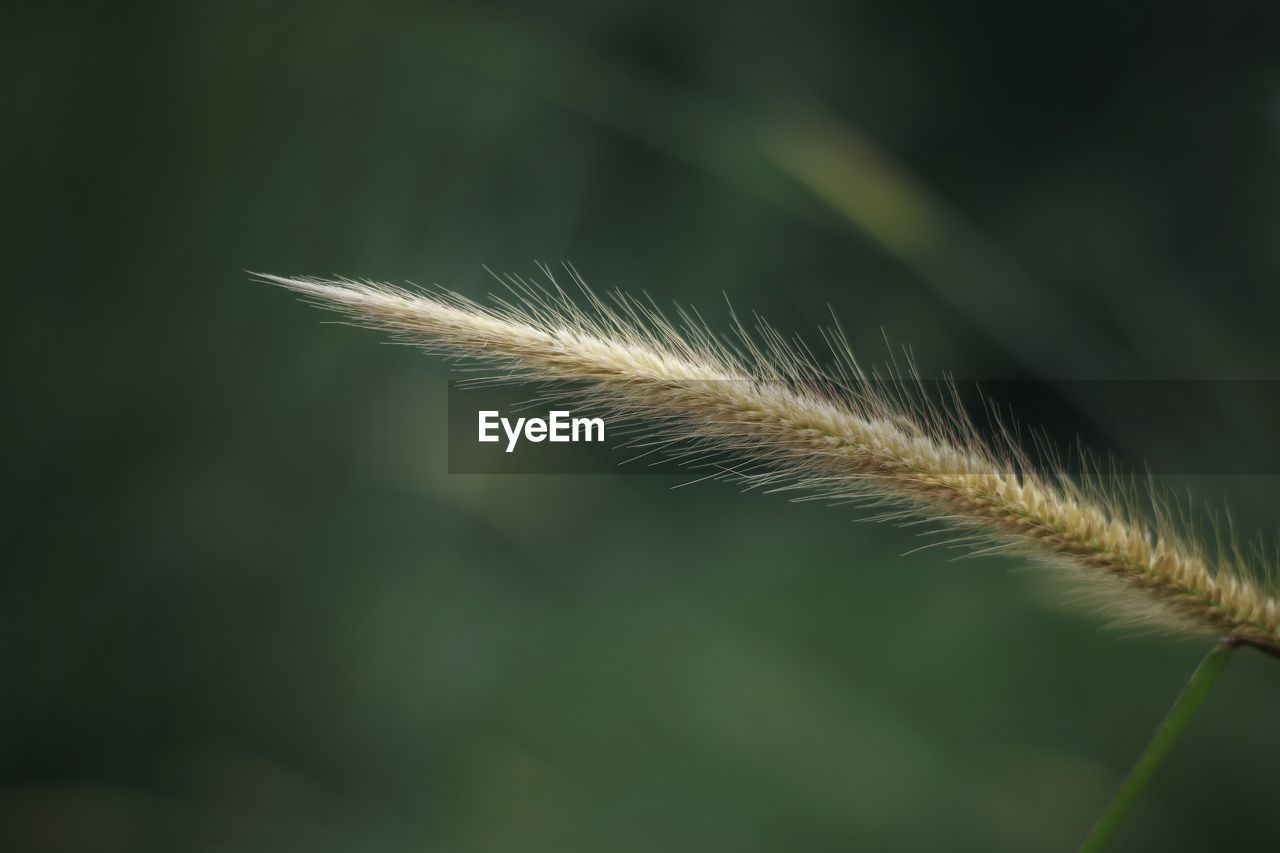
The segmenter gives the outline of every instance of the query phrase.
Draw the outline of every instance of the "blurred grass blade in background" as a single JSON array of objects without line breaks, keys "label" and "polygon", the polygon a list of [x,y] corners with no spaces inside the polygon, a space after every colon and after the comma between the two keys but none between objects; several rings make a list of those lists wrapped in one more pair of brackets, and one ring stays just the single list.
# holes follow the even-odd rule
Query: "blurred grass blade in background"
[{"label": "blurred grass blade in background", "polygon": [[1234,643],[1223,642],[1209,652],[1197,668],[1133,768],[1090,832],[1080,849],[1084,853],[1096,853],[1104,848],[1125,819],[1138,797],[1178,739],[1186,729],[1195,712],[1215,683],[1236,647]]}]

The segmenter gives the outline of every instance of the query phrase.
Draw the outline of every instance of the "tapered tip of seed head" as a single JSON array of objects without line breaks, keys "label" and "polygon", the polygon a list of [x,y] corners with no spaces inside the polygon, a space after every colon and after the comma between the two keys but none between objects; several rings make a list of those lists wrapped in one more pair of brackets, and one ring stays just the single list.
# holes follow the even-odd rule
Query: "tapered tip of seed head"
[{"label": "tapered tip of seed head", "polygon": [[289,277],[254,271],[246,271],[252,280],[277,286],[303,294],[330,300],[358,292],[358,288],[354,282],[335,281],[303,277]]},{"label": "tapered tip of seed head", "polygon": [[379,285],[347,279],[325,279],[306,277],[292,277],[249,271],[249,276],[253,280],[281,287],[303,296],[306,300],[326,308],[365,313],[378,306],[403,295],[402,291],[387,285]]}]

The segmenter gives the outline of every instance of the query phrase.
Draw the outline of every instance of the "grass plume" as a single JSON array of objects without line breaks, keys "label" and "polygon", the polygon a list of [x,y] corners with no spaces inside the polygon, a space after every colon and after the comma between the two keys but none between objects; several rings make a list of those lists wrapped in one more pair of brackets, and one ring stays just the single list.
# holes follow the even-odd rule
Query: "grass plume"
[{"label": "grass plume", "polygon": [[653,421],[657,441],[691,440],[710,451],[740,460],[728,473],[756,483],[801,489],[832,500],[859,499],[891,506],[885,518],[917,518],[944,524],[982,550],[1003,550],[1074,571],[1101,600],[1121,606],[1127,615],[1169,629],[1208,633],[1280,654],[1280,604],[1234,548],[1207,548],[1157,495],[1145,514],[1133,499],[1105,488],[1100,478],[1080,478],[1036,470],[1010,435],[984,440],[958,405],[929,404],[871,378],[858,366],[841,334],[827,335],[839,364],[823,369],[803,345],[791,343],[765,325],[754,335],[737,323],[734,338],[717,337],[695,316],[682,311],[677,323],[638,301],[620,296],[609,306],[583,286],[584,308],[569,299],[544,269],[551,284],[545,288],[508,276],[511,298],[487,307],[447,291],[419,292],[368,282],[258,276],[408,343],[496,368],[504,380],[573,386],[574,393],[615,416]]}]

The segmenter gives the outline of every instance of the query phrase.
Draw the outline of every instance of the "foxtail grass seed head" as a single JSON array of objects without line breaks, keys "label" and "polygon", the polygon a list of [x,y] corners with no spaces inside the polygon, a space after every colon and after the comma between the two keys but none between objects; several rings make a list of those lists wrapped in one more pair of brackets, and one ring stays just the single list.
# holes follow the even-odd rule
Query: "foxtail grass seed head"
[{"label": "foxtail grass seed head", "polygon": [[571,269],[584,306],[569,299],[545,268],[546,287],[507,276],[510,297],[487,307],[447,291],[418,292],[376,283],[258,275],[261,280],[287,288],[318,304],[426,350],[491,366],[501,380],[555,385],[613,417],[644,420],[655,442],[687,442],[733,464],[721,468],[725,476],[834,501],[857,500],[890,508],[881,518],[933,520],[977,551],[999,550],[1072,571],[1095,598],[1128,618],[1175,631],[1208,633],[1280,653],[1280,608],[1274,591],[1233,547],[1207,547],[1191,533],[1188,522],[1153,489],[1145,513],[1134,496],[1108,488],[1101,477],[1072,478],[1059,471],[1038,471],[1008,432],[992,440],[981,437],[957,402],[929,402],[863,372],[839,332],[826,335],[838,365],[823,369],[803,345],[793,344],[765,325],[752,334],[736,322],[733,337],[717,337],[694,315],[682,311],[675,323],[651,306],[620,295],[609,305],[587,289]]}]

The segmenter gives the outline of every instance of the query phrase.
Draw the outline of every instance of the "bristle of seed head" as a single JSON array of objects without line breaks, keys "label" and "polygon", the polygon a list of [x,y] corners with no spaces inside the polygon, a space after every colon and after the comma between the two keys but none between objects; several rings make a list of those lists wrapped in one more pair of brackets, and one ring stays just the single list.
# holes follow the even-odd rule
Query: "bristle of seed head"
[{"label": "bristle of seed head", "polygon": [[977,551],[999,550],[1073,570],[1093,599],[1120,610],[1124,618],[1175,631],[1208,633],[1280,653],[1280,604],[1233,549],[1211,554],[1156,492],[1145,516],[1131,496],[1112,494],[1100,477],[1073,479],[1060,472],[1036,470],[1008,430],[995,441],[982,439],[957,402],[928,402],[861,369],[839,332],[826,335],[839,364],[824,370],[803,345],[795,345],[764,324],[753,336],[736,320],[732,338],[714,336],[697,315],[683,311],[674,323],[654,306],[620,295],[607,305],[569,268],[586,307],[569,298],[544,266],[545,286],[512,275],[503,279],[511,295],[485,306],[448,291],[421,292],[370,282],[256,275],[258,279],[290,289],[312,302],[428,350],[497,367],[504,381],[571,384],[580,398],[618,417],[645,419],[661,441],[692,441],[699,448],[740,460],[724,473],[751,483],[837,501],[854,500],[890,505],[894,519],[913,518],[940,523]]}]

